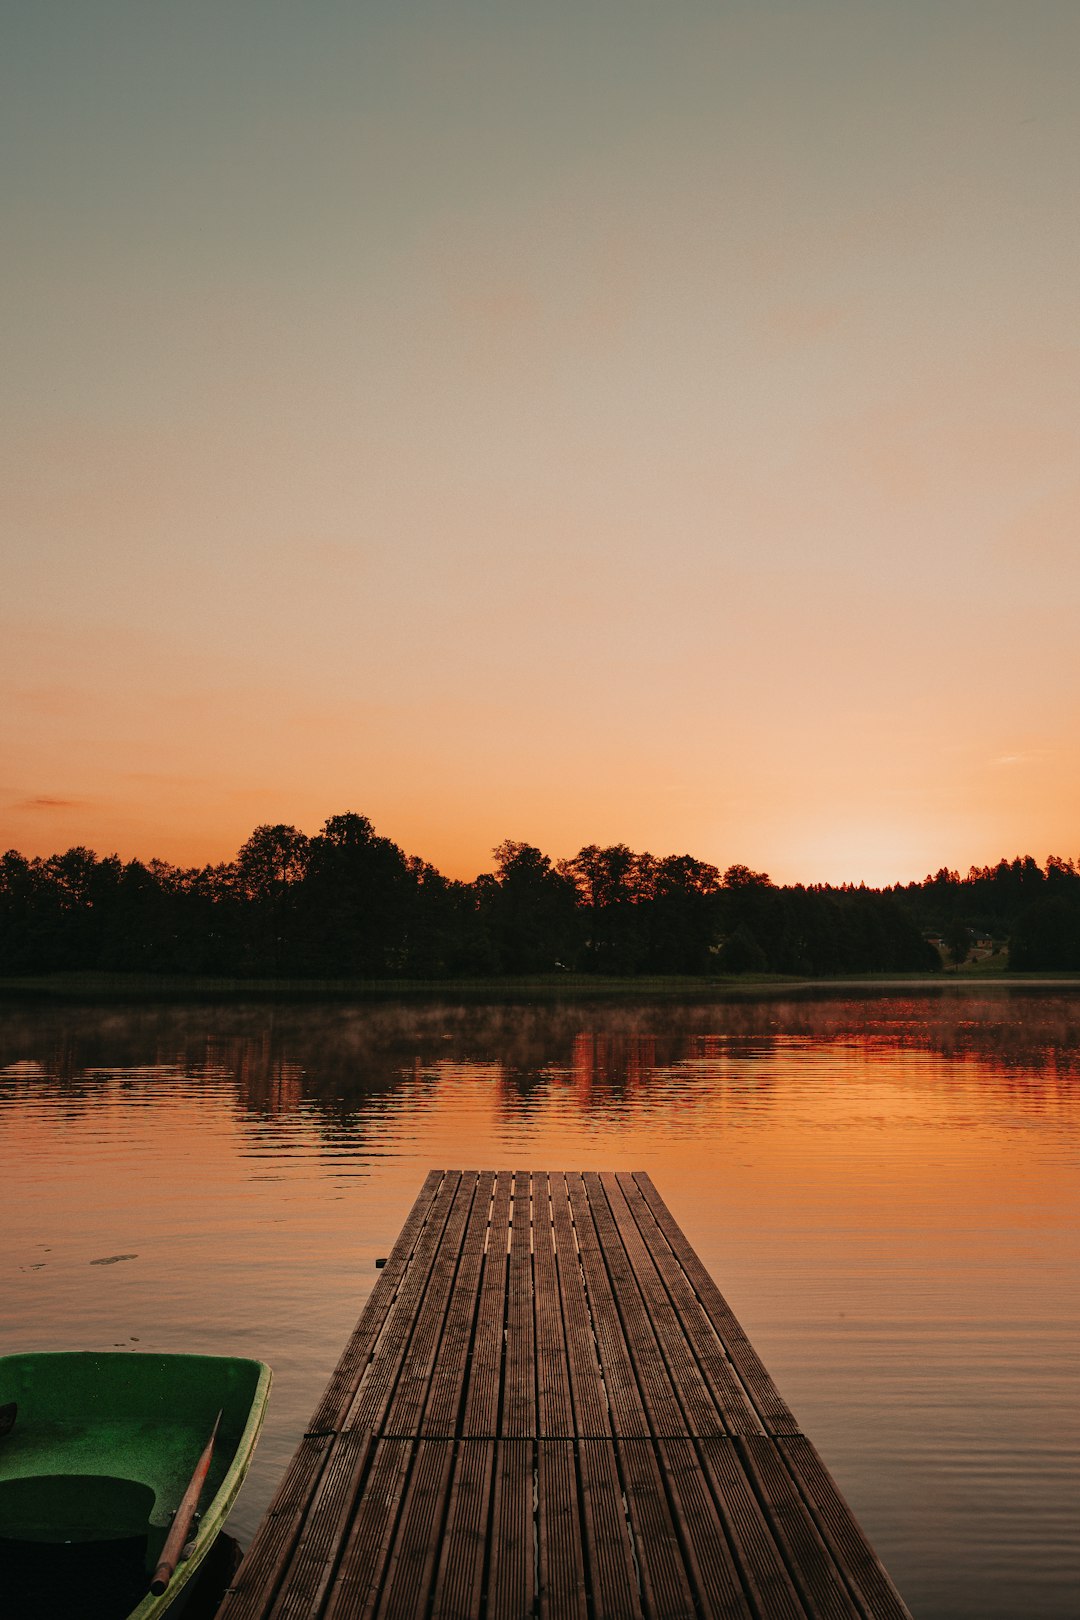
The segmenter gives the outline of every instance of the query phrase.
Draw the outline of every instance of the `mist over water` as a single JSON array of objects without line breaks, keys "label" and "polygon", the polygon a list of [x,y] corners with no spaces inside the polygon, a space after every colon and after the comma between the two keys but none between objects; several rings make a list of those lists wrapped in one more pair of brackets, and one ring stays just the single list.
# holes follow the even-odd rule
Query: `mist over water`
[{"label": "mist over water", "polygon": [[733,1002],[386,1002],[368,1005],[148,1004],[127,1007],[0,1003],[0,1266],[5,1284],[0,1350],[125,1347],[260,1355],[276,1372],[267,1426],[230,1528],[250,1538],[429,1167],[643,1168],[650,1172],[854,1507],[918,1620],[1072,1618],[1080,1588],[1080,1354],[1080,995],[945,987],[932,993],[775,997]]}]

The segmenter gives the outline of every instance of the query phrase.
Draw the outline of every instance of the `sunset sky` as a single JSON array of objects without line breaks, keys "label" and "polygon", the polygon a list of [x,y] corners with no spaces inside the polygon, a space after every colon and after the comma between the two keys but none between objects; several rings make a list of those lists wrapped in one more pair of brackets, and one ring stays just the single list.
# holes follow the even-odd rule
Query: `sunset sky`
[{"label": "sunset sky", "polygon": [[516,837],[563,856],[592,841],[748,864],[780,880],[890,882],[1017,853],[1080,855],[1080,7],[1075,0],[714,0],[709,4],[222,0],[6,0],[0,25],[0,107],[4,152],[3,570],[0,576],[0,846],[44,855],[72,844],[192,864],[229,858],[257,823],[290,822],[310,833],[345,809],[455,877],[490,869],[492,845]]}]

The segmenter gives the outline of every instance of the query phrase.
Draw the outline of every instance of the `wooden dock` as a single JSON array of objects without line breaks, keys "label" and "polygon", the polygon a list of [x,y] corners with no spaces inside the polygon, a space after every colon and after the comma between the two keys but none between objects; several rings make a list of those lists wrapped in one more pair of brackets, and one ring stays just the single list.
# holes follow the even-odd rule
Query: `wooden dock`
[{"label": "wooden dock", "polygon": [[718,1616],[765,1620],[911,1620],[907,1610],[816,1452],[780,1395],[736,1319],[645,1173],[432,1172],[428,1177],[219,1614],[218,1620],[517,1620],[659,1620]]}]

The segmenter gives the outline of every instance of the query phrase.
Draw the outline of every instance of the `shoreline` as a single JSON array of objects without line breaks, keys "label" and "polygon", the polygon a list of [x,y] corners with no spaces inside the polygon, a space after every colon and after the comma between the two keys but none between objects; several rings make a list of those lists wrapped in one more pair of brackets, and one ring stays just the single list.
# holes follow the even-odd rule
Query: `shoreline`
[{"label": "shoreline", "polygon": [[610,977],[574,974],[417,980],[251,979],[199,976],[123,974],[76,972],[0,978],[0,1000],[39,999],[102,1001],[209,1000],[358,1001],[465,998],[587,1001],[616,998],[722,1000],[773,995],[817,995],[838,992],[935,992],[1080,988],[1080,973],[1028,974],[976,971],[944,971],[939,975],[889,973],[819,977],[766,974],[705,977],[679,976],[636,976]]}]

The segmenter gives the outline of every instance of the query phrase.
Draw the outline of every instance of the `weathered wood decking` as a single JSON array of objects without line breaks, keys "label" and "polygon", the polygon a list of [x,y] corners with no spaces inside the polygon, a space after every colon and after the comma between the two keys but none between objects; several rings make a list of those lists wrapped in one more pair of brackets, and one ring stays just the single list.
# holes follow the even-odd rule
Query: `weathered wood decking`
[{"label": "weathered wood decking", "polygon": [[909,1614],[831,1478],[647,1174],[434,1171],[429,1175],[223,1606],[218,1620],[420,1620],[429,1617],[584,1620],[698,1616],[755,1617],[759,1620],[904,1620]]}]

